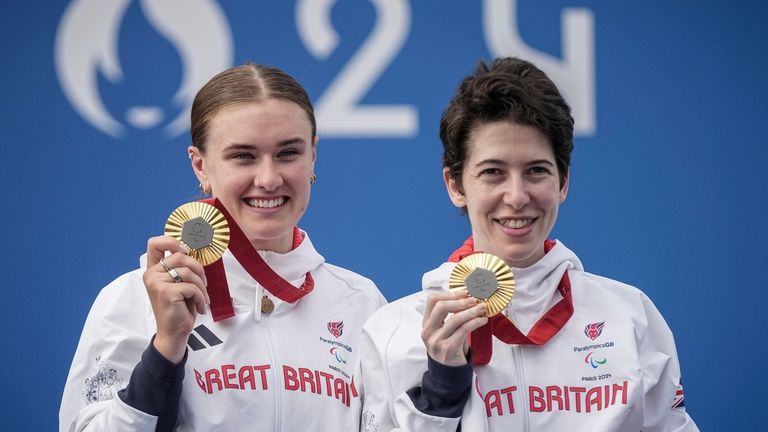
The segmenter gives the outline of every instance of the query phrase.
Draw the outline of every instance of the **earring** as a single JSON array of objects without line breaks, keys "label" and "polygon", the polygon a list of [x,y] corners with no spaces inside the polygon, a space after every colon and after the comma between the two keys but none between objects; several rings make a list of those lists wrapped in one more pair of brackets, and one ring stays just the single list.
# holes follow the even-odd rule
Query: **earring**
[{"label": "earring", "polygon": [[317,180],[317,175],[313,172],[310,177],[310,184],[314,184]]},{"label": "earring", "polygon": [[211,193],[210,191],[205,188],[202,184],[203,183],[199,183],[198,187],[201,193],[205,195],[210,195]]}]

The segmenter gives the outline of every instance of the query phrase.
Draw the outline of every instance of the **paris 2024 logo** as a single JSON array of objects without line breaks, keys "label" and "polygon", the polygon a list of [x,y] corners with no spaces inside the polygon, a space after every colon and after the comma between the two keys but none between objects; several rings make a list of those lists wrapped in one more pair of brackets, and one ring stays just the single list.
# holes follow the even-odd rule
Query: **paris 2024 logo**
[{"label": "paris 2024 logo", "polygon": [[[65,95],[79,115],[94,127],[108,135],[118,138],[123,137],[131,128],[140,129],[161,128],[167,137],[176,137],[188,129],[190,108],[196,91],[214,74],[231,65],[234,51],[230,27],[219,4],[213,0],[72,0],[63,15],[56,34],[55,61],[58,77]],[[99,81],[118,86],[126,78],[118,49],[120,32],[127,11],[131,5],[137,5],[151,27],[177,50],[183,75],[178,77],[178,86],[168,104],[176,109],[140,104],[129,106],[119,113],[107,108],[100,90]],[[140,48],[150,50],[151,45]]]}]

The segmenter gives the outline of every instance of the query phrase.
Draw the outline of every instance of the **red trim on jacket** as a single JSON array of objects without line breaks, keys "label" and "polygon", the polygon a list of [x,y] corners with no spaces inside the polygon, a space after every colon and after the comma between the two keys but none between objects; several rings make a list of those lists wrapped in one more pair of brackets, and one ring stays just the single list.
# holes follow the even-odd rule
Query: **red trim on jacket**
[{"label": "red trim on jacket", "polygon": [[[573,314],[573,305],[570,281],[566,270],[563,275],[558,288],[563,298],[543,315],[535,324],[527,335],[523,334],[509,318],[501,313],[490,318],[487,324],[477,329],[470,334],[469,338],[472,351],[472,364],[477,365],[484,365],[490,362],[492,354],[492,335],[508,344],[518,344],[543,345],[553,337],[567,322]],[[449,262],[457,262],[465,257],[478,252],[474,250],[474,240],[470,236],[460,247],[449,256]],[[546,240],[544,246],[546,254],[557,244],[554,240]]]},{"label": "red trim on jacket", "polygon": [[[311,292],[314,287],[314,281],[310,273],[306,274],[305,281],[300,288],[296,288],[278,274],[265,262],[223,205],[218,199],[210,198],[201,201],[212,205],[222,212],[228,222],[230,231],[230,238],[228,248],[236,259],[255,280],[274,296],[286,302],[292,303]],[[220,259],[204,268],[208,283],[207,288],[210,299],[210,306],[214,322],[229,318],[235,315],[234,309],[227,282],[223,261]],[[294,226],[292,250],[298,247],[304,239],[298,228]]]}]

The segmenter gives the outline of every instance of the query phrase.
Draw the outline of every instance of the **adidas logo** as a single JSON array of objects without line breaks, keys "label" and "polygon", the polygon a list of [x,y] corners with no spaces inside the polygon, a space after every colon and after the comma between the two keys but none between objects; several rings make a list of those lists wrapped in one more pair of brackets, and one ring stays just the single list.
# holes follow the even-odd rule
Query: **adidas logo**
[{"label": "adidas logo", "polygon": [[[188,345],[193,351],[197,351],[206,348],[215,346],[223,343],[217,336],[202,324],[195,328],[194,328],[188,339]],[[207,347],[203,342],[207,343]]]}]

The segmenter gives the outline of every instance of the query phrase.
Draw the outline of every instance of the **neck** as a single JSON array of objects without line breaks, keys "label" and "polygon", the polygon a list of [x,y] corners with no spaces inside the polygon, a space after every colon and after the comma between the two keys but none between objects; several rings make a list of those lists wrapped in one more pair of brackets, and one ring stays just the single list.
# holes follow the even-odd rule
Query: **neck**
[{"label": "neck", "polygon": [[282,254],[290,252],[294,248],[293,233],[292,233],[277,239],[249,239],[250,242],[254,249],[260,251],[269,251]]}]

